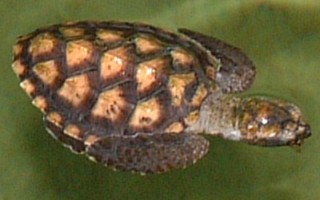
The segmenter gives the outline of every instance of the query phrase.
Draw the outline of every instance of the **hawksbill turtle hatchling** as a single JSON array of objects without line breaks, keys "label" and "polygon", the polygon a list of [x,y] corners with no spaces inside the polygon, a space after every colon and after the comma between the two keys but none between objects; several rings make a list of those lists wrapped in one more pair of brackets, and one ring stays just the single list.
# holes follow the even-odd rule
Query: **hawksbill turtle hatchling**
[{"label": "hawksbill turtle hatchling", "polygon": [[255,67],[248,57],[239,49],[214,38],[186,29],[179,29],[178,34],[169,32],[153,26],[142,24],[110,21],[106,22],[82,21],[55,25],[38,29],[31,33],[20,37],[14,47],[13,69],[21,81],[21,87],[32,99],[32,103],[43,113],[45,126],[51,135],[75,152],[86,154],[89,158],[118,170],[146,173],[158,173],[177,168],[183,168],[197,161],[208,152],[209,143],[201,134],[216,135],[233,140],[246,142],[253,145],[268,146],[300,145],[303,140],[311,135],[310,126],[304,121],[300,109],[292,103],[260,96],[239,97],[233,94],[245,91],[252,85],[255,75]]}]

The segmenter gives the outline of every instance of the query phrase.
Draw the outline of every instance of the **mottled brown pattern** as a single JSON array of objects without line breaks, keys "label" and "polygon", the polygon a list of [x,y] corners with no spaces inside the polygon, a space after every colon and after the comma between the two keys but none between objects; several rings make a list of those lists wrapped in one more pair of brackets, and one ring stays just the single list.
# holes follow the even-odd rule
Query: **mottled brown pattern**
[{"label": "mottled brown pattern", "polygon": [[31,41],[28,51],[29,52],[33,59],[38,56],[43,54],[51,52],[56,46],[58,42],[57,40],[52,34],[48,33],[44,33],[39,35],[38,35],[34,38]]},{"label": "mottled brown pattern", "polygon": [[21,54],[23,50],[23,46],[19,44],[17,44],[13,46],[13,54],[16,55],[20,55]]},{"label": "mottled brown pattern", "polygon": [[67,43],[66,54],[66,61],[69,68],[74,68],[78,67],[79,64],[84,62],[88,62],[89,59],[91,59],[93,51],[93,44],[89,41],[88,41],[81,39],[82,40],[71,41]]},{"label": "mottled brown pattern", "polygon": [[46,119],[56,126],[60,128],[61,128],[64,122],[64,120],[62,116],[57,112],[51,112],[47,114]]},{"label": "mottled brown pattern", "polygon": [[96,33],[97,37],[105,42],[109,43],[112,42],[116,42],[123,41],[125,39],[122,35],[122,32],[120,31],[107,30],[103,29],[98,29]]},{"label": "mottled brown pattern", "polygon": [[160,85],[161,87],[161,84],[164,84],[163,81],[164,76],[166,76],[166,68],[168,67],[169,63],[168,59],[164,58],[165,57],[162,57],[140,63],[137,67],[136,73],[137,89],[137,90],[142,97],[144,94],[159,88]]},{"label": "mottled brown pattern", "polygon": [[184,129],[184,127],[182,123],[180,122],[173,122],[172,124],[168,126],[168,128],[164,131],[167,133],[181,133]]},{"label": "mottled brown pattern", "polygon": [[194,73],[190,73],[188,74],[178,74],[172,75],[170,76],[168,85],[172,96],[172,104],[175,106],[181,106],[184,100],[185,96],[185,91],[188,85],[195,81],[196,79],[195,75]]},{"label": "mottled brown pattern", "polygon": [[199,120],[200,115],[198,110],[190,112],[188,116],[184,119],[185,124],[187,124],[189,126],[195,123]]},{"label": "mottled brown pattern", "polygon": [[213,80],[215,79],[216,75],[216,69],[215,68],[210,66],[211,67],[207,67],[206,71],[207,77],[208,77]]},{"label": "mottled brown pattern", "polygon": [[28,79],[23,80],[20,84],[20,87],[31,97],[35,93],[36,89],[36,86]]},{"label": "mottled brown pattern", "polygon": [[45,113],[48,107],[48,103],[44,96],[38,96],[34,98],[32,102],[33,105],[35,106],[44,113]]},{"label": "mottled brown pattern", "polygon": [[80,22],[55,25],[37,30],[30,34],[20,37],[14,48],[14,59],[12,67],[21,80],[21,86],[33,100],[33,104],[45,114],[45,123],[50,134],[77,153],[85,152],[93,159],[104,163],[118,169],[145,172],[161,172],[176,168],[180,168],[192,163],[199,159],[207,152],[208,142],[200,136],[194,136],[184,133],[186,117],[189,125],[195,121],[194,115],[190,114],[191,110],[196,111],[200,109],[201,103],[210,92],[208,78],[205,72],[207,67],[216,67],[209,54],[197,45],[184,37],[147,25],[116,22]]},{"label": "mottled brown pattern", "polygon": [[153,38],[147,37],[143,35],[141,35],[135,39],[135,41],[136,47],[138,52],[142,54],[148,54],[157,52],[163,50],[163,46],[161,42]]},{"label": "mottled brown pattern", "polygon": [[203,102],[205,98],[208,94],[208,90],[207,89],[204,85],[205,84],[199,84],[201,85],[197,88],[196,92],[193,97],[192,100],[191,104],[196,107],[202,106],[201,105]]},{"label": "mottled brown pattern", "polygon": [[52,86],[57,82],[60,76],[59,66],[55,62],[54,60],[48,60],[50,61],[41,62],[34,65],[33,70],[34,72],[38,77],[45,85]]},{"label": "mottled brown pattern", "polygon": [[241,106],[239,110],[239,125],[244,139],[250,143],[266,146],[271,145],[281,145],[285,144],[294,145],[299,145],[301,142],[301,137],[306,137],[310,136],[310,130],[309,125],[306,124],[301,117],[300,110],[294,105],[286,102],[282,100],[278,100],[251,98],[253,99],[245,99],[241,102]]},{"label": "mottled brown pattern", "polygon": [[84,142],[85,145],[90,146],[94,144],[95,143],[101,139],[97,136],[95,135],[91,135],[87,136],[87,137]]},{"label": "mottled brown pattern", "polygon": [[107,82],[114,79],[118,78],[123,78],[126,74],[126,73],[129,69],[127,68],[131,67],[132,63],[130,55],[128,51],[128,47],[122,46],[108,51],[103,54],[101,59],[100,68],[100,77]]},{"label": "mottled brown pattern", "polygon": [[68,102],[72,106],[76,108],[78,108],[87,102],[91,97],[93,93],[93,89],[91,85],[93,81],[88,74],[82,74],[80,75],[74,76],[67,79],[65,81],[61,88],[57,91],[57,94],[62,98]]},{"label": "mottled brown pattern", "polygon": [[84,153],[85,149],[85,145],[83,141],[77,140],[71,137],[64,133],[62,127],[59,127],[55,125],[51,122],[46,119],[44,119],[44,122],[47,130],[50,135],[52,135],[52,137],[58,140],[65,146],[69,148],[70,148],[71,151],[75,153]]},{"label": "mottled brown pattern", "polygon": [[195,61],[194,56],[193,56],[188,52],[180,48],[178,48],[174,50],[171,52],[172,59],[173,57],[173,62],[177,65],[179,65],[187,68],[188,70],[189,68],[189,67],[193,65]]},{"label": "mottled brown pattern", "polygon": [[157,125],[159,125],[165,117],[165,113],[164,109],[165,109],[160,101],[156,97],[141,103],[137,104],[136,108],[129,122],[129,126],[133,129],[139,132],[152,132],[156,130]]},{"label": "mottled brown pattern", "polygon": [[64,37],[70,38],[83,36],[85,31],[83,28],[71,27],[62,27],[58,30],[64,35]]},{"label": "mottled brown pattern", "polygon": [[84,135],[83,129],[82,131],[77,125],[73,124],[68,124],[64,129],[64,133],[69,136],[77,140],[82,140]]},{"label": "mottled brown pattern", "polygon": [[15,62],[14,60],[13,66],[12,64],[14,72],[20,77],[24,76],[27,71],[27,67],[21,63],[21,60],[16,60]]},{"label": "mottled brown pattern", "polygon": [[124,91],[119,87],[118,87],[105,91],[100,94],[93,108],[92,109],[92,115],[95,117],[105,118],[105,119],[109,120],[113,123],[121,123],[125,118],[126,114],[128,110],[129,102],[128,103],[124,96]]}]

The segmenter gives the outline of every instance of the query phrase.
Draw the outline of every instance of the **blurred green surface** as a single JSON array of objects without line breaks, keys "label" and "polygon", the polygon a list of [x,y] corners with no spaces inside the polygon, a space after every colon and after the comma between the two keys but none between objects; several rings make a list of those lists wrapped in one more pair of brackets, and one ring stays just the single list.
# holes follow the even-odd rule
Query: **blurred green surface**
[{"label": "blurred green surface", "polygon": [[[27,0],[21,1],[1,0],[0,5],[1,18],[0,23],[0,75],[0,200],[23,199],[176,199],[226,199],[307,200],[320,199],[320,122],[320,94],[319,90],[320,76],[320,5],[319,1],[293,0],[268,1],[264,0],[237,1],[225,0],[176,0],[119,0],[115,1],[81,0],[45,0],[39,1]],[[11,69],[11,49],[16,37],[42,26],[65,21],[86,19],[138,21],[148,23],[174,31],[177,27],[185,27],[217,37],[242,48],[256,64],[258,73],[255,85],[249,92],[281,97],[294,102],[300,106],[312,127],[313,136],[304,143],[299,154],[291,148],[261,148],[210,137],[211,147],[209,154],[198,163],[183,170],[176,170],[162,175],[142,176],[129,173],[115,172],[88,161],[85,157],[72,154],[68,149],[64,148],[47,134],[42,124],[41,113],[31,105],[30,100],[18,86],[18,81]]]}]

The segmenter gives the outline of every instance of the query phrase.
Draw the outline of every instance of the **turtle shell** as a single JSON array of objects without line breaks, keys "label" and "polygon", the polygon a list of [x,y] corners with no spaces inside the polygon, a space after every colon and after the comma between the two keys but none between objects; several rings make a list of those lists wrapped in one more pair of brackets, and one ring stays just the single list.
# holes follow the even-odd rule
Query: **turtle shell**
[{"label": "turtle shell", "polygon": [[[85,152],[93,159],[119,169],[147,172],[164,171],[170,168],[183,167],[186,163],[179,164],[178,156],[180,151],[176,151],[173,146],[178,144],[186,128],[197,121],[201,104],[216,86],[215,81],[215,75],[218,61],[199,45],[182,35],[171,33],[155,27],[143,24],[116,22],[77,22],[55,25],[37,30],[27,35],[20,37],[14,48],[14,56],[13,69],[21,80],[21,86],[33,100],[33,104],[43,112],[46,126],[49,132],[56,138],[74,151],[80,153]],[[163,152],[169,149],[166,155],[172,154],[174,160],[162,165],[158,163],[148,168],[152,163],[137,167],[134,163],[141,162],[141,156],[153,150],[157,151],[149,154],[159,161],[162,148]],[[194,151],[189,159],[184,162],[193,162],[206,153],[207,142],[203,139],[198,138],[190,141],[190,147],[198,142],[202,143],[203,148],[194,147],[184,151]],[[107,150],[119,148],[123,154],[119,152],[111,152],[106,158]],[[148,137],[154,137],[149,142]],[[159,142],[160,148],[155,147]]]}]

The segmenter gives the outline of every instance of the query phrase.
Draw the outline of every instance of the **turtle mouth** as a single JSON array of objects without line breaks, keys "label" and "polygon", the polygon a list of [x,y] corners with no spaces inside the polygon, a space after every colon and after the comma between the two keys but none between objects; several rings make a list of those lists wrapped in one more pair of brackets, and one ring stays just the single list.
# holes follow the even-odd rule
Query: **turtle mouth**
[{"label": "turtle mouth", "polygon": [[311,136],[312,135],[311,130],[311,129],[310,125],[303,123],[299,123],[296,133],[296,136],[294,140],[289,142],[289,145],[293,146],[296,145],[300,146],[303,142],[303,140]]},{"label": "turtle mouth", "polygon": [[292,146],[292,147],[296,146],[300,146],[302,145],[304,140],[312,135],[310,125],[306,124],[302,122],[298,124],[296,130],[288,129],[284,129],[283,131],[276,133],[270,134],[270,137],[259,138],[255,138],[247,141],[249,144],[253,144],[263,146],[275,147],[286,146]]}]

